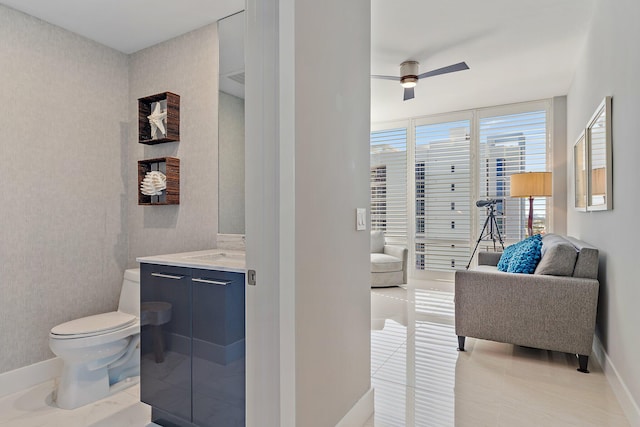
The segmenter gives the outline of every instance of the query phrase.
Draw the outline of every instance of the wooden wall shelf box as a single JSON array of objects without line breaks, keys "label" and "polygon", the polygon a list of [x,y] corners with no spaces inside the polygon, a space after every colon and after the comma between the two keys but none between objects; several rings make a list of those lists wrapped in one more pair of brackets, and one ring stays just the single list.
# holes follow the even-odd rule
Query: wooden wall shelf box
[{"label": "wooden wall shelf box", "polygon": [[[180,159],[171,157],[163,157],[138,161],[138,205],[178,205],[180,200]],[[158,170],[162,172],[166,175],[166,188],[161,196],[149,196],[145,195],[140,192],[140,186],[147,173],[154,170]]]},{"label": "wooden wall shelf box", "polygon": [[[139,118],[138,122],[139,128],[139,143],[153,145],[162,143],[179,141],[180,137],[180,96],[170,92],[165,92],[138,99],[138,112]],[[152,111],[152,104],[156,102],[166,101],[166,109],[167,113],[166,124],[166,135],[164,138],[152,139],[151,128],[148,117]]]}]

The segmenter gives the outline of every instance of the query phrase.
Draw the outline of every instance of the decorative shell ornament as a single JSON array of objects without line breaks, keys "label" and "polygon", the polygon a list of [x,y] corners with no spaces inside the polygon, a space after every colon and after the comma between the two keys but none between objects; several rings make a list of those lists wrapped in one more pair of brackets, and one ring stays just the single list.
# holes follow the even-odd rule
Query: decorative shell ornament
[{"label": "decorative shell ornament", "polygon": [[160,102],[156,102],[152,113],[147,117],[149,121],[151,128],[151,135],[152,139],[158,139],[166,136],[165,123],[167,116],[167,110],[163,111]]},{"label": "decorative shell ornament", "polygon": [[140,190],[143,195],[150,196],[157,196],[162,195],[162,191],[166,188],[166,175],[159,171],[151,171],[146,173],[145,177],[141,183]]}]

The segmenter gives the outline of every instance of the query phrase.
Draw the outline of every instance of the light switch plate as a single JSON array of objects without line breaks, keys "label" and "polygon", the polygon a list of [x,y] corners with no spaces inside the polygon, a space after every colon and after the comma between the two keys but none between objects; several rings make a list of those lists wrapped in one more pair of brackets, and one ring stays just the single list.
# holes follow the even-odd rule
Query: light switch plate
[{"label": "light switch plate", "polygon": [[356,211],[356,230],[359,231],[366,230],[366,208],[357,208]]}]

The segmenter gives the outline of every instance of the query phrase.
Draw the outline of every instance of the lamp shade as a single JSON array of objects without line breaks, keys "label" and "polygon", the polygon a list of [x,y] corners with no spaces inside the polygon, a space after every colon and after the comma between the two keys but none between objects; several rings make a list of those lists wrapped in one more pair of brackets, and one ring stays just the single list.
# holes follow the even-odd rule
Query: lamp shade
[{"label": "lamp shade", "polygon": [[510,197],[523,197],[548,196],[552,195],[552,172],[524,172],[510,175]]}]

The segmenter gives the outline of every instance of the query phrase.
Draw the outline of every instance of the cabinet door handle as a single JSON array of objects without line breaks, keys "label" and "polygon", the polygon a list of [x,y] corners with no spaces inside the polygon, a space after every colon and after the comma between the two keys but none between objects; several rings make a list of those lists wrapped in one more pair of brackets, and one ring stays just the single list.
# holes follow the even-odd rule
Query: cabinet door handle
[{"label": "cabinet door handle", "polygon": [[197,278],[193,278],[192,281],[195,282],[209,284],[224,286],[228,285],[232,281],[220,281],[208,279]]},{"label": "cabinet door handle", "polygon": [[181,276],[173,275],[162,273],[154,273],[156,272],[150,274],[153,276],[163,278],[179,280],[185,277],[186,276]]}]

